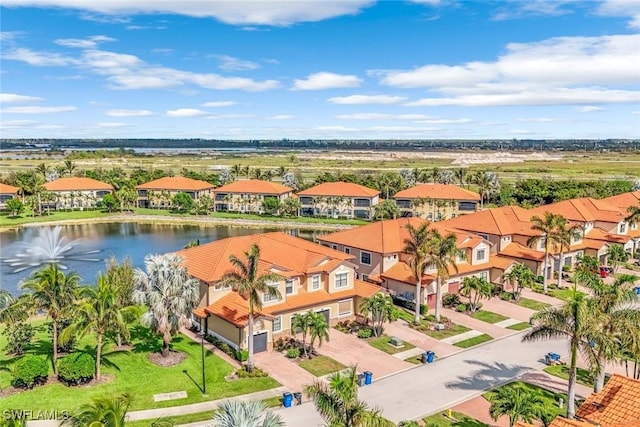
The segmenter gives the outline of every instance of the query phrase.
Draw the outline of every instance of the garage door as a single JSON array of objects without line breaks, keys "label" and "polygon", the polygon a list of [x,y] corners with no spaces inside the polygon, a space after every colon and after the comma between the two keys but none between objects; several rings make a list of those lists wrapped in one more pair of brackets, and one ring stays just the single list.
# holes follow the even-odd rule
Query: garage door
[{"label": "garage door", "polygon": [[263,332],[265,333],[255,334],[253,339],[254,353],[258,353],[263,352],[267,350],[267,338],[268,332]]},{"label": "garage door", "polygon": [[455,294],[457,294],[459,291],[459,282],[451,282],[449,283],[448,284],[448,293]]},{"label": "garage door", "polygon": [[326,310],[319,311],[320,314],[324,315],[328,325],[329,323],[330,325],[330,310],[328,309],[324,309]]}]

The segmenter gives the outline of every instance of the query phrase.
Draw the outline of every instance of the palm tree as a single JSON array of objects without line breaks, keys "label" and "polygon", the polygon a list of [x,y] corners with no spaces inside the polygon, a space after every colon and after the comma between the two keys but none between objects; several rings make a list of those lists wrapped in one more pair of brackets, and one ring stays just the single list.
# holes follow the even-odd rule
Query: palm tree
[{"label": "palm tree", "polygon": [[310,318],[309,322],[310,342],[310,349],[312,354],[314,351],[314,345],[316,340],[318,341],[318,345],[320,348],[324,341],[329,341],[329,325],[324,315],[320,313],[316,312],[310,312],[306,315]]},{"label": "palm tree", "polygon": [[71,176],[73,175],[73,171],[76,170],[77,166],[76,165],[72,160],[68,159],[67,158],[64,162],[64,171],[66,171],[70,177]]},{"label": "palm tree", "polygon": [[4,290],[0,290],[0,323],[4,323],[11,324],[16,323],[22,320],[26,317],[26,312],[22,307],[18,306],[17,301],[8,291]]},{"label": "palm tree", "polygon": [[564,253],[565,249],[569,250],[573,241],[582,237],[584,228],[579,224],[569,226],[569,222],[564,216],[559,216],[555,232],[556,238],[559,248],[559,258],[557,274],[558,275],[557,282],[558,289],[561,287],[564,262]]},{"label": "palm tree", "polygon": [[223,276],[221,283],[223,285],[230,285],[240,295],[247,300],[249,304],[248,335],[248,352],[247,369],[250,373],[254,369],[253,352],[253,340],[254,320],[255,312],[262,310],[262,304],[261,293],[272,297],[281,298],[281,294],[276,286],[272,286],[271,283],[280,281],[282,277],[274,273],[265,273],[261,275],[258,274],[258,268],[260,257],[260,248],[254,243],[250,250],[244,252],[246,261],[244,261],[234,255],[229,256],[229,260],[235,268],[235,271],[230,271]]},{"label": "palm tree", "polygon": [[328,383],[324,381],[316,381],[311,385],[305,387],[305,394],[313,400],[317,410],[325,420],[328,426],[343,427],[385,427],[395,425],[383,418],[379,409],[369,409],[366,403],[358,399],[357,393],[358,389],[357,384],[358,373],[355,366],[351,366],[345,373],[337,372],[331,375]]},{"label": "palm tree", "polygon": [[628,216],[624,220],[630,224],[635,224],[640,222],[640,205],[635,205],[637,206],[630,206],[627,208]]},{"label": "palm tree", "polygon": [[456,272],[458,271],[456,259],[464,257],[464,253],[456,247],[456,237],[453,233],[443,236],[435,229],[429,232],[427,248],[427,255],[436,269],[436,297],[435,318],[438,323],[440,320],[440,314],[442,303],[442,279],[449,278],[449,267],[453,267]]},{"label": "palm tree", "polygon": [[556,248],[559,242],[556,233],[558,222],[563,221],[559,218],[565,218],[559,215],[546,211],[543,218],[536,216],[531,217],[531,229],[540,233],[530,237],[527,241],[527,245],[530,247],[535,247],[542,241],[544,245],[545,256],[543,266],[543,289],[546,294],[548,288],[548,276],[547,271],[549,264],[549,254],[551,250]]},{"label": "palm tree", "polygon": [[73,272],[66,274],[59,270],[56,264],[53,263],[33,273],[29,279],[21,285],[21,289],[28,292],[27,302],[29,306],[36,311],[46,312],[52,323],[52,332],[53,364],[54,372],[57,376],[58,330],[61,321],[69,313],[75,298],[80,277],[77,273]]},{"label": "palm tree", "polygon": [[382,335],[383,331],[383,324],[386,322],[390,322],[396,319],[396,310],[392,298],[384,293],[378,292],[372,296],[363,300],[359,308],[361,313],[365,316],[370,316],[373,327],[373,334],[377,337]]},{"label": "palm tree", "polygon": [[415,304],[415,311],[414,322],[416,325],[420,323],[420,314],[422,278],[425,270],[431,261],[427,253],[427,247],[429,236],[429,230],[428,232],[429,222],[426,221],[416,228],[410,223],[405,226],[409,234],[409,238],[404,239],[404,252],[410,256],[409,265],[413,274],[416,279]]},{"label": "palm tree", "polygon": [[485,279],[475,276],[468,276],[463,279],[461,288],[460,289],[460,294],[469,298],[469,310],[474,313],[478,308],[480,300],[485,297],[490,298],[492,289],[491,284]]},{"label": "palm tree", "polygon": [[162,353],[163,357],[169,356],[171,339],[178,333],[180,327],[188,325],[191,314],[197,303],[199,296],[199,281],[189,277],[186,270],[182,265],[182,258],[173,254],[165,255],[146,255],[145,260],[146,272],[140,269],[136,269],[134,279],[133,301],[140,305],[146,305],[148,310],[141,318],[141,323],[145,326],[150,327],[155,334],[161,335],[163,340]]},{"label": "palm tree", "polygon": [[454,177],[458,180],[460,187],[463,187],[467,173],[467,170],[464,168],[459,168],[454,170]]},{"label": "palm tree", "polygon": [[307,314],[309,313],[296,313],[292,319],[291,323],[291,327],[294,337],[299,331],[302,335],[302,346],[305,357],[308,356],[307,348],[306,343],[306,338],[310,328],[310,322],[311,318]]},{"label": "palm tree", "polygon": [[612,264],[614,275],[618,269],[621,264],[626,262],[629,260],[630,254],[626,252],[624,248],[621,244],[614,243],[610,245],[608,252],[606,253],[608,261]]},{"label": "palm tree", "polygon": [[515,300],[519,300],[523,287],[531,287],[535,281],[535,275],[532,270],[522,263],[517,263],[511,270],[503,275],[503,280],[512,286],[513,296]]},{"label": "palm tree", "polygon": [[499,388],[493,391],[489,400],[491,404],[489,411],[493,420],[497,421],[499,417],[506,415],[509,419],[509,423],[510,427],[514,426],[516,422],[523,421],[530,423],[536,419],[540,419],[544,411],[545,402],[539,390],[530,391],[520,386],[515,385],[511,386],[507,385]]},{"label": "palm tree", "polygon": [[524,342],[563,338],[568,339],[570,352],[568,387],[567,418],[574,419],[575,411],[577,356],[578,350],[588,357],[593,354],[593,349],[589,343],[589,324],[594,318],[594,314],[583,293],[579,292],[574,288],[568,300],[561,306],[548,307],[534,315],[532,319],[534,326],[523,338]]},{"label": "palm tree", "polygon": [[280,415],[276,414],[271,411],[266,411],[267,407],[263,401],[222,401],[213,416],[214,426],[219,427],[283,427],[285,424]]},{"label": "palm tree", "polygon": [[74,427],[100,426],[121,427],[125,426],[127,411],[133,399],[132,395],[126,393],[111,397],[103,397],[93,398],[91,403],[81,406],[77,412],[72,416],[64,420],[62,424]]}]

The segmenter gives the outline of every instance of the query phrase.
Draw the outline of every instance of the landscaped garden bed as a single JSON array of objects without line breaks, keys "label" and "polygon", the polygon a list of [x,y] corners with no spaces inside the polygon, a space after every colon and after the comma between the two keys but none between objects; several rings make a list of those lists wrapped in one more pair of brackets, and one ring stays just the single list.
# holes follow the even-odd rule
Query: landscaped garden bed
[{"label": "landscaped garden bed", "polygon": [[368,343],[375,348],[389,354],[394,354],[411,349],[416,348],[413,344],[403,341],[403,344],[400,346],[396,346],[391,343],[393,337],[384,335],[380,337],[367,339]]},{"label": "landscaped garden bed", "polygon": [[486,424],[481,422],[476,419],[459,412],[453,411],[451,414],[453,419],[448,418],[445,413],[437,414],[427,417],[423,419],[424,425],[432,427],[490,427]]},{"label": "landscaped garden bed", "polygon": [[[544,368],[544,371],[553,376],[564,379],[564,380],[568,380],[569,376],[569,367],[566,365],[556,365]],[[578,383],[589,387],[593,387],[593,378],[589,370],[581,368],[577,368],[577,375],[576,379]]]},{"label": "landscaped garden bed", "polygon": [[520,388],[524,389],[527,393],[540,394],[543,405],[543,408],[548,415],[549,419],[553,419],[557,415],[566,415],[566,408],[559,405],[559,401],[561,398],[566,406],[566,394],[553,392],[537,386],[523,382],[515,381],[485,393],[482,395],[486,400],[491,401],[491,399],[499,389]]},{"label": "landscaped garden bed", "polygon": [[455,343],[454,345],[461,348],[468,348],[490,341],[494,338],[487,334],[483,334],[478,336],[463,340]]},{"label": "landscaped garden bed", "polygon": [[319,377],[346,369],[347,367],[339,362],[327,356],[321,355],[312,357],[311,359],[303,359],[298,362],[298,365],[309,372],[314,376]]},{"label": "landscaped garden bed", "polygon": [[470,317],[483,321],[487,323],[494,324],[508,319],[508,317],[489,311],[481,310],[474,312],[470,313]]}]

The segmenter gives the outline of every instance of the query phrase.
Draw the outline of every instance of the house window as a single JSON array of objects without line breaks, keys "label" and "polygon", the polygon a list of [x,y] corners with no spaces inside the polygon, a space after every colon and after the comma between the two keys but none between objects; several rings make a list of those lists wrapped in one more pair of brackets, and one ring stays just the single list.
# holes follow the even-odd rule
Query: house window
[{"label": "house window", "polygon": [[371,265],[371,253],[365,252],[361,252],[360,257],[361,264],[370,265]]},{"label": "house window", "polygon": [[338,246],[334,244],[332,245],[332,249],[337,250],[338,248]]},{"label": "house window", "polygon": [[362,280],[368,282],[369,282],[369,277],[368,275],[364,275],[363,273]]},{"label": "house window", "polygon": [[577,252],[576,253],[576,258],[578,259],[582,258],[584,254],[583,251],[579,251]]},{"label": "house window", "polygon": [[351,253],[351,249],[349,247],[345,247],[344,250],[344,251],[346,254],[350,254]]},{"label": "house window", "polygon": [[564,265],[569,266],[571,266],[572,262],[572,257],[570,256],[566,256],[564,259]]},{"label": "house window", "polygon": [[[276,295],[272,295],[268,293],[264,293],[263,296],[263,302],[268,302],[272,301],[279,300],[279,297]],[[274,284],[269,286],[273,287],[277,289],[278,288],[278,284]]]},{"label": "house window", "polygon": [[272,323],[272,332],[280,332],[282,329],[282,316],[275,316]]},{"label": "house window", "polygon": [[480,278],[485,280],[488,281],[488,272],[486,271],[482,271],[484,272],[481,272],[479,276]]},{"label": "house window", "polygon": [[294,294],[293,293],[293,280],[286,280],[285,285],[285,291],[286,295]]},{"label": "house window", "polygon": [[353,300],[349,299],[347,300],[343,300],[339,301],[338,306],[338,316],[340,317],[350,315],[352,314],[352,301]]},{"label": "house window", "polygon": [[620,234],[622,234],[626,233],[626,223],[621,223],[620,226]]},{"label": "house window", "polygon": [[483,249],[481,249],[477,251],[476,257],[478,261],[481,261],[485,259],[485,250]]},{"label": "house window", "polygon": [[482,237],[484,240],[488,240],[488,236],[487,234],[479,233],[477,234]]},{"label": "house window", "polygon": [[335,275],[335,287],[336,289],[348,287],[348,273],[344,272],[346,273],[340,273]]},{"label": "house window", "polygon": [[318,290],[320,287],[320,275],[313,275],[312,278],[312,287],[311,285],[312,290]]}]

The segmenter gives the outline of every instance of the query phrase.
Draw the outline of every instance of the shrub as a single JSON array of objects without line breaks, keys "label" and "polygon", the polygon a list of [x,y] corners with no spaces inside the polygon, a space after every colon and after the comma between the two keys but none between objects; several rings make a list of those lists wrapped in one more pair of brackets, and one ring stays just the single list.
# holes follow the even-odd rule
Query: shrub
[{"label": "shrub", "polygon": [[347,334],[351,333],[350,322],[351,321],[340,321],[335,325],[335,329],[339,330],[340,332],[347,333]]},{"label": "shrub", "polygon": [[248,351],[246,350],[239,350],[235,352],[235,356],[234,356],[238,361],[243,362],[247,360],[248,358]]},{"label": "shrub", "polygon": [[538,275],[537,277],[536,275],[535,282],[538,283],[542,284],[544,281],[544,277],[542,275]]},{"label": "shrub", "polygon": [[499,298],[505,301],[510,301],[514,299],[514,295],[512,293],[508,292],[502,292]]},{"label": "shrub", "polygon": [[571,266],[569,265],[563,265],[562,270],[563,272],[567,272],[571,271]]},{"label": "shrub", "polygon": [[47,379],[49,367],[45,359],[31,355],[27,355],[22,358],[15,364],[12,381],[12,385],[17,388],[32,388],[37,385],[44,384]]},{"label": "shrub", "polygon": [[428,312],[428,306],[427,306],[424,304],[420,304],[420,314],[422,315],[426,315]]},{"label": "shrub", "polygon": [[205,336],[205,340],[212,344],[219,349],[224,353],[233,358],[237,358],[237,354],[236,350],[229,345],[223,341],[214,336],[208,334]]},{"label": "shrub", "polygon": [[358,331],[358,338],[362,338],[364,339],[369,338],[372,336],[373,332],[371,328],[363,328]]},{"label": "shrub", "polygon": [[58,361],[58,379],[68,386],[73,386],[89,382],[93,379],[95,370],[95,360],[90,354],[76,352],[62,358]]},{"label": "shrub", "polygon": [[300,355],[300,350],[297,348],[289,348],[286,353],[286,357],[292,359],[298,358]]},{"label": "shrub", "polygon": [[25,353],[27,347],[35,335],[35,332],[30,324],[22,322],[8,326],[3,333],[7,338],[7,344],[4,349],[8,354],[17,355],[21,355]]},{"label": "shrub", "polygon": [[461,301],[459,295],[450,293],[446,293],[443,297],[443,306],[447,308],[451,308],[456,306],[461,303]]},{"label": "shrub", "polygon": [[466,312],[467,310],[467,304],[458,304],[456,307],[456,311],[459,312]]},{"label": "shrub", "polygon": [[274,343],[274,350],[280,352],[291,349],[292,348],[297,348],[298,344],[295,338],[291,337],[279,337]]},{"label": "shrub", "polygon": [[243,369],[238,369],[236,373],[239,378],[250,378],[263,377],[267,377],[268,375],[265,371],[259,368],[255,367],[254,368],[252,372],[249,372],[246,368],[246,367],[241,368]]}]

